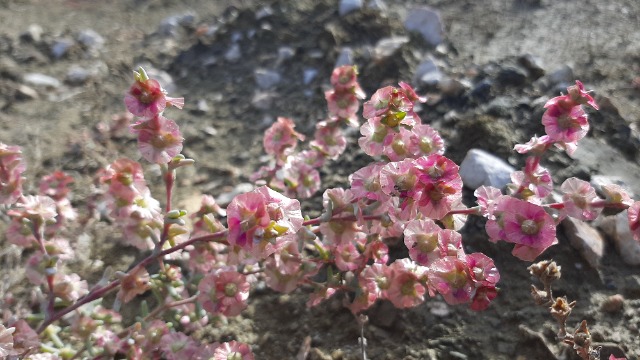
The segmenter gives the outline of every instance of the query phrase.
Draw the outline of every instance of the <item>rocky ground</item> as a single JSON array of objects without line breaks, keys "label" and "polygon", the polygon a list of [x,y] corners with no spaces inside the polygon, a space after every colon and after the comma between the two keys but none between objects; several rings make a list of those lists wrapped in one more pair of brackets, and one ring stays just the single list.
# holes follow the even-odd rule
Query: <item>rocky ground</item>
[{"label": "rocky ground", "polygon": [[[517,168],[524,160],[512,152],[512,146],[544,132],[540,120],[545,102],[579,78],[593,91],[602,111],[590,113],[592,129],[573,159],[557,151],[545,162],[558,182],[571,175],[590,180],[601,174],[626,185],[634,194],[640,194],[640,168],[638,164],[640,104],[640,5],[636,0],[561,2],[539,0],[437,1],[360,1],[318,0],[280,1],[180,1],[0,0],[0,142],[24,146],[32,180],[55,169],[63,169],[76,178],[74,203],[81,205],[91,193],[92,174],[122,154],[138,159],[133,137],[115,127],[112,116],[123,113],[122,95],[131,81],[131,70],[142,64],[175,96],[185,96],[185,111],[170,110],[186,138],[184,154],[197,160],[197,167],[180,177],[179,201],[189,209],[201,193],[223,197],[246,186],[250,174],[266,161],[260,144],[263,131],[279,116],[293,117],[300,131],[309,134],[326,113],[323,93],[335,64],[358,64],[362,86],[369,96],[380,86],[408,81],[430,97],[419,112],[423,120],[440,130],[448,145],[447,156],[460,163],[470,148],[482,148]],[[437,297],[412,310],[400,311],[383,302],[369,312],[371,322],[365,328],[370,359],[571,359],[570,352],[554,341],[555,325],[544,309],[533,306],[527,264],[511,257],[509,245],[488,243],[480,219],[471,219],[464,231],[465,248],[492,256],[501,272],[500,293],[492,308],[477,314],[464,307],[450,307]],[[558,233],[561,242],[540,257],[555,260],[562,266],[563,278],[556,286],[556,293],[578,301],[569,325],[586,318],[595,340],[603,346],[603,359],[611,353],[637,360],[640,355],[640,278],[637,245],[618,241],[610,231],[570,243],[564,231]],[[359,359],[359,325],[337,299],[308,310],[304,290],[284,297],[267,290],[257,290],[247,311],[223,329],[210,329],[200,335],[207,341],[236,339],[252,344],[258,359],[294,359],[307,336],[311,339],[310,359]],[[95,282],[106,264],[124,270],[136,256],[136,249],[118,246],[105,224],[94,224],[74,234],[85,251],[73,267]],[[28,257],[0,238],[1,273],[0,298],[9,292],[25,294],[21,262]],[[349,152],[338,162],[321,170],[325,187],[345,185],[346,176],[370,160],[354,146],[359,134],[351,132]],[[615,293],[625,296],[622,308],[601,307]],[[429,21],[415,21],[427,5],[438,13],[424,12]],[[631,246],[630,251],[618,251],[620,246]],[[576,249],[586,242],[587,250]]]}]

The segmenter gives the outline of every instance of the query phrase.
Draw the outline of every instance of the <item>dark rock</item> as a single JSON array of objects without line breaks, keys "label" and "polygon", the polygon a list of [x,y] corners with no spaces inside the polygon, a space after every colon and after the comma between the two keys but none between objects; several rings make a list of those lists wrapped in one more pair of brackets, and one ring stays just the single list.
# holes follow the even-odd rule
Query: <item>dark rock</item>
[{"label": "dark rock", "polygon": [[505,86],[520,86],[525,84],[527,80],[527,74],[525,70],[519,67],[513,66],[503,66],[499,71],[496,77],[497,82]]},{"label": "dark rock", "polygon": [[525,68],[529,72],[529,76],[532,80],[536,80],[545,75],[545,71],[539,58],[531,54],[524,54],[518,58],[518,63]]},{"label": "dark rock", "polygon": [[485,102],[489,100],[491,96],[492,84],[491,80],[487,79],[483,79],[483,80],[474,85],[470,91],[469,96],[473,99],[480,102]]}]

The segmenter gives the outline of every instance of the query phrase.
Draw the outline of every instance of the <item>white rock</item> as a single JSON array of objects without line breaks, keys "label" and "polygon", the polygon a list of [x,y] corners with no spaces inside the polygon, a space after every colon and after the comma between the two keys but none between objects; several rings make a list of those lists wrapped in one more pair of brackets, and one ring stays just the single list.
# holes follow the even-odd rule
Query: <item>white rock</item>
[{"label": "white rock", "polygon": [[281,76],[278,72],[271,70],[261,68],[254,70],[254,76],[257,84],[260,88],[264,89],[268,89],[273,87],[277,85],[281,80]]},{"label": "white rock", "polygon": [[592,267],[597,269],[604,254],[605,250],[605,241],[599,232],[586,222],[568,217],[561,222],[565,233],[571,244],[589,264]]},{"label": "white rock", "polygon": [[428,86],[436,86],[441,79],[442,81],[443,75],[439,69],[433,57],[429,56],[419,64],[416,70],[414,77],[414,83],[419,82]]},{"label": "white rock", "polygon": [[367,3],[367,8],[370,9],[380,11],[382,12],[387,10],[388,7],[387,7],[386,3],[382,0],[369,0]]},{"label": "white rock", "polygon": [[405,36],[395,36],[391,37],[385,38],[379,40],[376,45],[374,49],[374,58],[378,60],[384,59],[390,57],[396,53],[403,45],[409,42],[409,38]]},{"label": "white rock", "polygon": [[411,31],[419,32],[428,44],[435,47],[443,41],[444,32],[440,14],[436,11],[429,7],[424,6],[422,7],[417,7],[408,9],[408,14],[409,14],[405,20],[404,25],[406,30]]},{"label": "white rock", "polygon": [[464,185],[469,188],[474,190],[483,185],[488,186],[492,186],[500,189],[510,183],[510,174],[516,170],[513,167],[501,159],[485,151],[478,149],[471,149],[466,155],[460,166],[459,172]]},{"label": "white rock", "polygon": [[353,57],[353,50],[349,47],[342,47],[335,63],[334,68],[336,68],[345,65],[352,65],[354,64]]},{"label": "white rock", "polygon": [[21,85],[17,87],[16,91],[16,95],[19,99],[30,100],[38,99],[39,97],[37,91],[32,88],[25,85]]},{"label": "white rock", "polygon": [[55,88],[60,87],[61,84],[59,80],[53,77],[39,73],[28,73],[24,75],[24,82],[25,82],[31,85],[38,86],[50,87]]},{"label": "white rock", "polygon": [[363,5],[363,1],[361,0],[341,0],[339,6],[339,14],[340,16],[344,16],[354,11],[361,9]]},{"label": "white rock", "polygon": [[597,226],[614,241],[615,247],[623,261],[628,265],[636,266],[640,264],[640,242],[635,240],[629,226],[627,215],[627,211],[626,210],[614,216],[600,217],[597,221]]}]

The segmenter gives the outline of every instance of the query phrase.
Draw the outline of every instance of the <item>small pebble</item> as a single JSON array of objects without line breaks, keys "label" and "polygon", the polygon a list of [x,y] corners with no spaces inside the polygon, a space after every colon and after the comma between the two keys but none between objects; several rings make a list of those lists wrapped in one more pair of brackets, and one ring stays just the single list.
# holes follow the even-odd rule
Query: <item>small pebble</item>
[{"label": "small pebble", "polygon": [[620,294],[616,294],[608,297],[600,306],[600,310],[607,313],[616,313],[622,310],[624,303],[624,297]]}]

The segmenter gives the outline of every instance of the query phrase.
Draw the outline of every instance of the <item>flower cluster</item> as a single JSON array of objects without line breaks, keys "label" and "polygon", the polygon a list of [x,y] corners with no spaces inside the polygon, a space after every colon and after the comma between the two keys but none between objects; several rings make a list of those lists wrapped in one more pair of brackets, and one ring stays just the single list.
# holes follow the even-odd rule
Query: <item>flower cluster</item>
[{"label": "flower cluster", "polygon": [[391,161],[397,161],[407,158],[416,158],[424,155],[443,154],[445,149],[443,141],[439,134],[433,128],[426,124],[422,124],[420,118],[414,110],[415,101],[425,102],[426,98],[418,96],[411,86],[401,81],[399,88],[388,86],[378,90],[364,105],[363,116],[368,120],[360,129],[362,136],[359,140],[360,147],[370,156],[382,156]]},{"label": "flower cluster", "polygon": [[134,72],[135,82],[131,87],[124,99],[128,112],[140,118],[130,126],[131,131],[138,136],[138,147],[143,157],[150,162],[160,164],[166,164],[182,151],[183,140],[176,122],[161,115],[168,105],[181,109],[184,104],[184,98],[172,98],[167,96],[165,91],[156,80],[148,77],[145,70],[141,68]]},{"label": "flower cluster", "polygon": [[352,66],[342,66],[334,70],[331,77],[332,89],[325,92],[329,115],[327,119],[317,122],[313,140],[309,142],[309,149],[295,153],[298,140],[302,141],[306,138],[294,130],[294,122],[290,119],[281,117],[265,132],[264,145],[266,153],[272,155],[275,160],[275,164],[262,168],[252,177],[253,181],[260,179],[266,181],[271,188],[276,189],[288,196],[303,198],[309,198],[320,189],[320,176],[317,169],[323,166],[327,159],[335,160],[344,152],[347,142],[340,126],[344,124],[353,127],[359,126],[356,114],[359,108],[359,99],[364,99],[364,93],[357,81],[357,69]]}]

